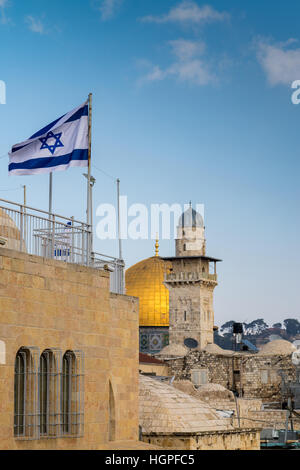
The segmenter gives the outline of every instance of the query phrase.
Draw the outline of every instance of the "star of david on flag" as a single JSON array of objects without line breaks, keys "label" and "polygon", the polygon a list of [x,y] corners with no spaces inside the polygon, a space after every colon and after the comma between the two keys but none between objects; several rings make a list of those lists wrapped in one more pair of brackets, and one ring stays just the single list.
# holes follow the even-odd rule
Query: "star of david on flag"
[{"label": "star of david on flag", "polygon": [[26,141],[19,144],[14,145],[9,155],[9,173],[17,175],[31,175],[66,170],[70,167],[84,167],[88,166],[88,100],[82,105],[54,121],[36,133]]},{"label": "star of david on flag", "polygon": [[[55,153],[56,148],[60,147],[64,147],[64,146],[60,140],[62,133],[55,134],[51,131],[44,137],[40,139],[39,139],[42,143],[40,150],[48,148],[52,155]],[[50,145],[47,143],[49,139],[55,139],[55,143],[52,145]]]}]

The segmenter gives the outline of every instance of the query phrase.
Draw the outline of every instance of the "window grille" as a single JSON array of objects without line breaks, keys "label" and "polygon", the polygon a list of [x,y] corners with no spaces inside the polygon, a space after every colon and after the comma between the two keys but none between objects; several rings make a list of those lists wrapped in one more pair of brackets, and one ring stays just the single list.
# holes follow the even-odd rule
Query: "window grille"
[{"label": "window grille", "polygon": [[193,369],[195,370],[191,370],[191,380],[193,384],[198,386],[207,384],[208,382],[208,373],[207,369]]},{"label": "window grille", "polygon": [[61,367],[61,361],[62,354],[59,349],[47,349],[40,355],[39,380],[39,429],[41,437],[54,438],[60,436],[60,397],[59,393],[60,389]]},{"label": "window grille", "polygon": [[22,347],[17,353],[15,361],[14,408],[14,434],[17,439],[30,439],[68,437],[82,437],[84,432],[84,355],[82,351],[67,351],[62,358],[62,352],[58,349],[47,349],[40,355],[39,349],[34,347]]},{"label": "window grille", "polygon": [[39,349],[34,347],[21,347],[17,354],[15,361],[14,399],[14,436],[18,439],[23,439],[30,440],[39,438],[38,413],[38,404],[37,383],[38,371]]},{"label": "window grille", "polygon": [[61,421],[62,435],[65,437],[82,437],[84,430],[84,355],[82,351],[67,351],[63,357],[62,375],[61,394]]}]

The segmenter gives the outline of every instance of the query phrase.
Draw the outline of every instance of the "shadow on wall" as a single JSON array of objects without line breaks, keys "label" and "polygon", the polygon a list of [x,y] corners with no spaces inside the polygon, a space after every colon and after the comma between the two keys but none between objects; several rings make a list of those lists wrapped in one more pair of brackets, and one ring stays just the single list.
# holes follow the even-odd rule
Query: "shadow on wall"
[{"label": "shadow on wall", "polygon": [[115,441],[116,435],[116,428],[115,409],[115,402],[114,395],[112,387],[111,382],[109,382],[109,441]]}]

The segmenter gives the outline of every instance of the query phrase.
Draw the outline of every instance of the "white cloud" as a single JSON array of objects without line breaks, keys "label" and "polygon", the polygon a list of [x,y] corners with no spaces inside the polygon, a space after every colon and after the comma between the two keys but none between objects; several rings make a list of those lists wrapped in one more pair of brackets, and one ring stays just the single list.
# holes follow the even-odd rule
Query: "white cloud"
[{"label": "white cloud", "polygon": [[294,81],[300,79],[300,48],[291,48],[290,46],[296,42],[298,42],[294,39],[290,39],[284,43],[272,44],[265,40],[262,39],[257,42],[257,57],[262,67],[266,74],[269,83],[274,86],[282,84],[285,85],[289,85]]},{"label": "white cloud", "polygon": [[208,65],[204,61],[197,59],[187,61],[175,63],[168,69],[168,75],[174,75],[180,81],[186,81],[198,85],[203,86],[215,81],[215,77],[213,75],[210,71]]},{"label": "white cloud", "polygon": [[8,5],[8,0],[0,0],[0,23],[4,24],[9,22],[8,17],[7,19],[5,9]]},{"label": "white cloud", "polygon": [[209,5],[205,5],[201,7],[195,2],[191,0],[183,0],[181,3],[171,9],[167,14],[160,16],[154,16],[150,15],[142,18],[141,20],[144,22],[155,23],[186,23],[203,24],[209,22],[219,21],[223,21],[229,18],[229,14],[225,12],[219,12],[210,6]]},{"label": "white cloud", "polygon": [[40,19],[34,17],[30,15],[28,15],[27,17],[26,15],[25,22],[27,23],[28,27],[31,31],[35,33],[44,34],[46,33],[45,28],[43,24]]},{"label": "white cloud", "polygon": [[201,57],[205,50],[205,44],[201,42],[178,39],[179,40],[169,41],[172,52],[176,57],[176,60],[170,66],[163,68],[158,65],[151,65],[145,62],[145,65],[150,69],[148,73],[139,80],[140,85],[141,83],[160,81],[169,78],[174,78],[181,82],[188,82],[197,85],[202,86],[216,81],[216,77],[212,71],[210,65]]},{"label": "white cloud", "polygon": [[104,21],[111,19],[122,4],[123,0],[101,0],[98,6],[98,8],[101,14],[101,19]]},{"label": "white cloud", "polygon": [[169,42],[173,50],[173,53],[181,60],[186,60],[191,58],[192,57],[196,56],[201,55],[204,53],[205,49],[206,46],[204,42],[200,42],[182,39],[181,39],[169,41]]}]

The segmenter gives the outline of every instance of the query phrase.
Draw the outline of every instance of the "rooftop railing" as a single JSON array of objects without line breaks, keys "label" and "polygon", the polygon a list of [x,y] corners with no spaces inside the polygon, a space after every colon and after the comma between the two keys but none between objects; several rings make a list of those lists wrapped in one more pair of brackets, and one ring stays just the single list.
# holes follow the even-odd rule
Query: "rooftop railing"
[{"label": "rooftop railing", "polygon": [[6,247],[31,254],[71,263],[89,266],[99,269],[106,267],[111,271],[110,279],[112,292],[124,294],[124,262],[120,259],[98,253],[93,252],[91,248],[92,244],[92,238],[91,227],[85,223],[77,220],[73,217],[69,218],[20,204],[15,203],[4,199],[0,199],[0,236],[2,240],[6,241]]},{"label": "rooftop railing", "polygon": [[213,281],[217,282],[217,274],[212,274],[205,272],[176,272],[178,273],[171,272],[173,273],[169,273],[165,274],[165,282],[183,282],[187,281],[196,282],[202,280],[206,280]]}]

